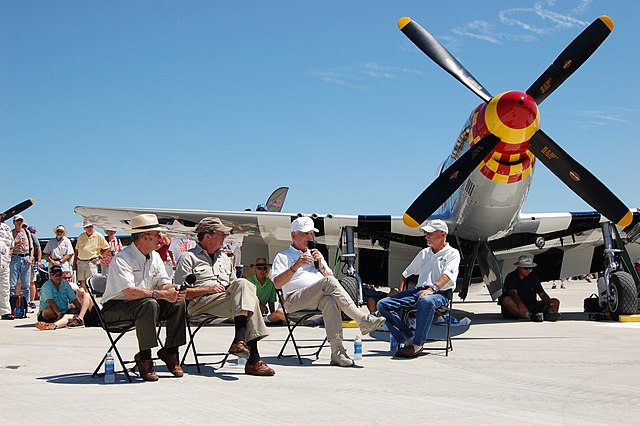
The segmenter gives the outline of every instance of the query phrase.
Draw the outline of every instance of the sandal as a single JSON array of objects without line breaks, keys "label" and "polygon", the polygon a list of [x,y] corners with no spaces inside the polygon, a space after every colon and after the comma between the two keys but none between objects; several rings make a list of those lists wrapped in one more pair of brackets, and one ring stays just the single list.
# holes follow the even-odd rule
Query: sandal
[{"label": "sandal", "polygon": [[84,326],[84,322],[83,319],[77,317],[67,324],[67,327],[72,328],[76,328]]},{"label": "sandal", "polygon": [[39,329],[40,330],[54,330],[58,327],[56,325],[52,323],[48,323],[40,321],[39,321],[35,323],[35,327]]}]

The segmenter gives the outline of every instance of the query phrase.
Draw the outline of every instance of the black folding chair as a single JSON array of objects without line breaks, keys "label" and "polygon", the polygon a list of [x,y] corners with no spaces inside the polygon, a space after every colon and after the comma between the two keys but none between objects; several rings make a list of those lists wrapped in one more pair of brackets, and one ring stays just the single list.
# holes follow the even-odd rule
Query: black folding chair
[{"label": "black folding chair", "polygon": [[[445,319],[446,327],[446,348],[431,348],[437,350],[445,350],[445,356],[448,356],[448,352],[453,350],[451,335],[451,318],[450,314],[452,310],[453,296],[453,289],[449,289],[444,292],[444,296],[448,298],[448,304],[436,309],[434,316],[434,324],[440,316]],[[413,307],[403,309],[401,315],[404,321],[408,324],[411,316],[415,314],[417,310]]]},{"label": "black folding chair", "polygon": [[[326,332],[324,339],[320,345],[299,345],[294,336],[294,330],[305,321],[314,316],[322,315],[321,310],[304,310],[288,313],[284,305],[284,297],[281,289],[277,289],[277,291],[280,302],[285,318],[285,322],[288,329],[288,335],[279,353],[277,358],[297,356],[300,364],[303,364],[302,360],[302,356],[310,356],[314,355],[317,360],[320,353],[327,341]],[[295,354],[285,355],[284,351],[290,340],[295,348]],[[317,347],[317,351],[309,354],[301,354],[299,349],[312,349]]]},{"label": "black folding chair", "polygon": [[[135,329],[135,321],[122,321],[107,323],[104,319],[101,308],[96,300],[96,293],[101,295],[105,292],[107,278],[104,276],[97,275],[89,277],[86,281],[88,292],[93,304],[93,309],[95,310],[101,326],[105,331],[110,342],[110,346],[92,375],[94,377],[101,375],[100,370],[105,361],[108,352],[113,351],[121,365],[123,372],[130,383],[132,380],[126,365],[129,364],[135,364],[135,360],[124,361],[116,345],[119,340],[127,333]],[[117,336],[114,340],[112,334]]]},{"label": "black folding chair", "polygon": [[[181,361],[181,366],[186,366],[185,361],[189,352],[192,351],[198,373],[201,373],[200,362],[198,357],[213,356],[223,356],[222,360],[209,364],[220,364],[219,368],[223,368],[229,356],[229,352],[216,352],[212,353],[198,352],[195,343],[195,336],[202,327],[212,324],[216,320],[222,318],[208,313],[202,313],[191,316],[188,313],[188,300],[186,310],[186,322],[189,339],[186,350]],[[196,329],[191,329],[193,325]]]}]

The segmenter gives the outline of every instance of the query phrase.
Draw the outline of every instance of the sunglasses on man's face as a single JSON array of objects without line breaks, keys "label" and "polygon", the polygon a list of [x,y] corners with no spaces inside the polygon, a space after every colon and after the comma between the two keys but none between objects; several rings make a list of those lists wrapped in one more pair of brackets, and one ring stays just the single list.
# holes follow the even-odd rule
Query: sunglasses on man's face
[{"label": "sunglasses on man's face", "polygon": [[55,273],[50,275],[53,277],[59,277],[63,274],[59,273]]},{"label": "sunglasses on man's face", "polygon": [[266,266],[257,266],[256,269],[258,270],[265,271],[269,268]]}]

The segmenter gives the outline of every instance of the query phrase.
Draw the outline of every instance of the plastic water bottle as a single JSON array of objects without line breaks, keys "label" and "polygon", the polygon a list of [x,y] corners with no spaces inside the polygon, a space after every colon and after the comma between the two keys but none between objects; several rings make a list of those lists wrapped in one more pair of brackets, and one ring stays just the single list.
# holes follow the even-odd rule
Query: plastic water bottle
[{"label": "plastic water bottle", "polygon": [[356,335],[354,339],[354,359],[355,361],[362,360],[362,340],[360,335]]},{"label": "plastic water bottle", "polygon": [[108,384],[116,383],[115,382],[115,378],[114,359],[111,354],[109,350],[105,359],[105,364],[104,382]]},{"label": "plastic water bottle", "polygon": [[238,357],[237,358],[236,365],[237,363],[237,368],[242,369],[244,369],[246,365],[247,359],[248,358]]},{"label": "plastic water bottle", "polygon": [[394,354],[398,351],[398,342],[395,337],[391,334],[390,335],[390,351],[393,355]]}]

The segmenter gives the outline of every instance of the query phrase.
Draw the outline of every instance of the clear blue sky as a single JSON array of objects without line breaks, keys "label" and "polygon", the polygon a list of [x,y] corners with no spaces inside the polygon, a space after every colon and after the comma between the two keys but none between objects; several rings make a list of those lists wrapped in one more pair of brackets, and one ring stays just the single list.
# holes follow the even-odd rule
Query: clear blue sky
[{"label": "clear blue sky", "polygon": [[[291,187],[283,211],[346,214],[400,214],[434,178],[436,168],[450,151],[460,128],[479,99],[419,52],[397,28],[397,19],[408,15],[434,34],[491,93],[526,89],[584,27],[600,15],[610,15],[616,29],[595,54],[541,106],[541,128],[613,190],[629,207],[639,206],[638,113],[640,56],[638,52],[640,7],[636,1],[400,1],[120,1],[1,1],[0,6],[0,133],[2,152],[1,208],[7,208],[29,197],[37,203],[24,213],[28,222],[39,227],[41,237],[52,235],[51,229],[61,222],[76,236],[80,219],[72,212],[75,205],[88,205],[233,210],[253,209],[278,186]],[[539,163],[525,211],[538,212],[592,210]]]}]

